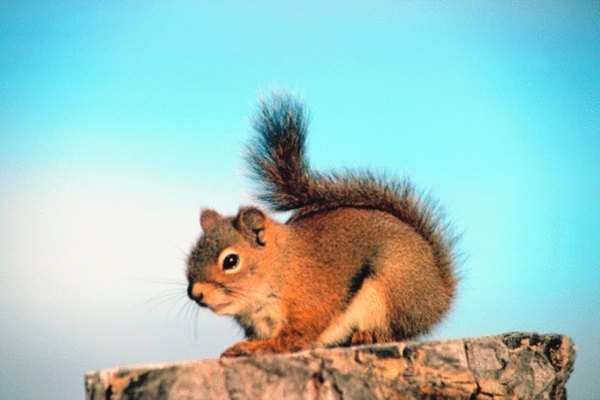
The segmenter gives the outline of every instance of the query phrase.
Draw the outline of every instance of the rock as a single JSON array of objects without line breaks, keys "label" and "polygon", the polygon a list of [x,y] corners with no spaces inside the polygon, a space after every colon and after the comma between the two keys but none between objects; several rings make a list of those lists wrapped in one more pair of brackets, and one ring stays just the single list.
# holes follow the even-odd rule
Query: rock
[{"label": "rock", "polygon": [[525,399],[566,399],[565,384],[573,368],[576,348],[569,337],[554,334],[509,333],[496,336],[444,341],[395,343],[361,346],[350,348],[318,349],[290,354],[178,363],[165,365],[146,365],[103,370],[87,373],[86,378],[86,396],[87,400],[110,399],[269,399],[415,399],[419,398],[482,399],[520,398]]}]

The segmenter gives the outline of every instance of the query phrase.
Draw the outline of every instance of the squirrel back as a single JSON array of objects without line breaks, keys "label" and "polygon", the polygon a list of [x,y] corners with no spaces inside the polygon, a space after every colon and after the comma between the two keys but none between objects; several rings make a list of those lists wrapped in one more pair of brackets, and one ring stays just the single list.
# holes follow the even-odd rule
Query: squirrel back
[{"label": "squirrel back", "polygon": [[291,218],[281,225],[257,207],[242,207],[236,216],[224,217],[212,210],[203,210],[200,221],[204,232],[188,256],[188,295],[195,302],[221,315],[232,315],[244,329],[247,339],[223,352],[224,357],[299,350],[319,346],[357,344],[401,340],[425,333],[446,314],[455,296],[456,282],[452,247],[455,241],[436,204],[416,192],[409,180],[385,179],[369,172],[322,173],[311,170],[305,153],[307,126],[306,112],[299,100],[284,94],[276,94],[262,102],[254,124],[256,134],[248,149],[247,161],[257,184],[257,197],[273,211],[292,211]]},{"label": "squirrel back", "polygon": [[346,207],[378,210],[391,214],[414,229],[430,245],[440,274],[450,287],[454,287],[456,283],[454,246],[458,239],[452,232],[436,202],[426,196],[419,195],[409,179],[386,179],[368,171],[360,173],[347,171],[327,174],[311,171],[305,152],[308,123],[303,104],[297,99],[284,93],[277,93],[266,99],[262,99],[260,108],[254,121],[255,136],[248,149],[247,161],[258,185],[257,198],[275,211],[293,211],[288,224],[311,215]]}]

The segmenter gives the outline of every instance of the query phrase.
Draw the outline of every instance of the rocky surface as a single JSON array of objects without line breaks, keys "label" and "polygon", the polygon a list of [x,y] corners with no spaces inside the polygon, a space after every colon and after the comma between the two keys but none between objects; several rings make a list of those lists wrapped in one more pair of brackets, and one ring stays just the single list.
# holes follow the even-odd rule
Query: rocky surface
[{"label": "rocky surface", "polygon": [[553,334],[509,333],[496,336],[445,341],[392,343],[348,348],[320,349],[291,354],[191,362],[163,365],[146,365],[103,370],[87,373],[86,378],[86,398],[90,400],[107,399],[383,399],[449,398],[454,399],[559,399],[566,398],[565,384],[573,368],[575,349],[569,337]]}]

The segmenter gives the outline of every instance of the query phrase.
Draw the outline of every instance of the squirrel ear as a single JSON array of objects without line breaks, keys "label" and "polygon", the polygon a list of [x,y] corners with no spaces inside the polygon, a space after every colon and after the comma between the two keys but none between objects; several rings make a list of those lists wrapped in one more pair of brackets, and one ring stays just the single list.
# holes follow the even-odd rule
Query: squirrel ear
[{"label": "squirrel ear", "polygon": [[263,246],[266,244],[265,239],[265,226],[266,216],[262,211],[254,207],[240,208],[236,221],[237,225],[241,231],[252,238],[258,245]]},{"label": "squirrel ear", "polygon": [[222,219],[221,215],[217,212],[211,209],[205,209],[201,211],[200,220],[200,224],[204,232],[206,232],[212,228],[220,219]]}]

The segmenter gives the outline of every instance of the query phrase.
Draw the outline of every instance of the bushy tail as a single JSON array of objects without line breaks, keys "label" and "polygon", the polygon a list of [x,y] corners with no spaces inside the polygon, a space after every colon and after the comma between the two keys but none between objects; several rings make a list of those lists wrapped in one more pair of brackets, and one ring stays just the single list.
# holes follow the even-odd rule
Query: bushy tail
[{"label": "bushy tail", "polygon": [[254,121],[254,128],[257,134],[248,149],[247,160],[259,186],[258,198],[276,211],[285,211],[298,209],[308,204],[310,199],[306,190],[311,184],[312,179],[305,156],[305,147],[307,128],[308,123],[302,103],[291,96],[284,94],[273,94],[270,98],[261,100],[260,108]]},{"label": "bushy tail", "polygon": [[267,99],[263,99],[254,124],[256,135],[248,150],[248,162],[259,186],[257,193],[258,199],[277,211],[294,211],[290,221],[297,220],[309,215],[342,207],[350,207],[374,209],[390,213],[415,229],[430,244],[441,274],[452,288],[455,283],[453,246],[458,237],[452,233],[436,203],[427,197],[418,194],[408,179],[387,179],[369,172],[359,173],[348,171],[342,173],[322,174],[310,170],[305,154],[305,147],[308,121],[302,103],[293,97],[285,94],[275,94]]}]

